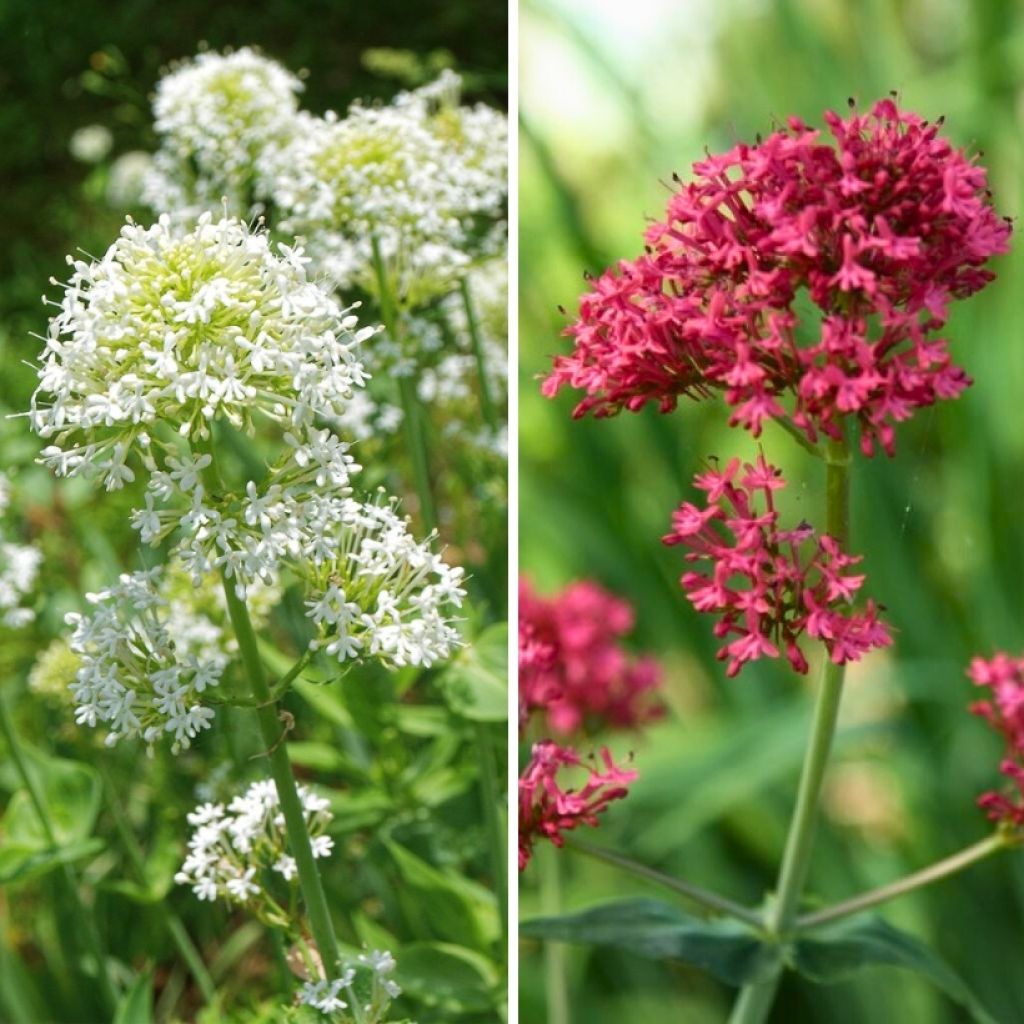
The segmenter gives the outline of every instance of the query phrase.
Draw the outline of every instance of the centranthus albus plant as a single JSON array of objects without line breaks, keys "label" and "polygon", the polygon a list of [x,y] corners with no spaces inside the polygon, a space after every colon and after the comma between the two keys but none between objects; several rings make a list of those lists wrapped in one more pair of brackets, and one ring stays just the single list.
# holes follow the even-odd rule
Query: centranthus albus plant
[{"label": "centranthus albus plant", "polygon": [[[355,498],[352,479],[359,471],[344,441],[328,427],[365,379],[356,347],[373,334],[307,275],[300,247],[272,246],[264,233],[226,217],[217,222],[205,212],[191,230],[175,229],[166,218],[148,230],[129,222],[108,253],[93,263],[78,262],[48,336],[31,413],[32,426],[49,444],[42,459],[60,474],[95,476],[111,491],[144,476],[146,505],[133,518],[144,542],[170,544],[173,557],[198,587],[219,575],[236,648],[246,671],[272,770],[274,799],[289,846],[289,874],[298,877],[324,971],[332,978],[338,951],[314,858],[325,851],[322,838],[312,835],[282,737],[275,701],[317,650],[345,664],[372,659],[387,666],[428,665],[446,658],[459,644],[453,613],[464,597],[462,574],[413,537],[391,501]],[[80,723],[110,725],[109,741],[138,734],[151,744],[168,734],[175,750],[188,746],[215,716],[204,697],[218,686],[233,650],[191,644],[174,629],[157,569],[123,577],[116,586],[91,596],[92,615],[70,615],[72,650],[82,658],[74,686]],[[267,682],[248,603],[286,572],[305,589],[311,636],[307,655],[272,693]],[[217,448],[229,431],[268,435],[279,454],[258,478],[231,483],[222,475]],[[241,901],[256,891],[252,867],[224,880],[225,891]],[[194,861],[186,870],[205,897],[220,890]]]},{"label": "centranthus albus plant", "polygon": [[[775,889],[761,907],[751,908],[603,849],[599,857],[681,893],[729,923],[627,904],[528,924],[527,934],[585,941],[599,918],[608,935],[621,926],[638,947],[647,941],[639,917],[652,914],[651,949],[678,949],[666,935],[676,925],[683,956],[741,988],[732,1024],[759,1024],[768,1017],[783,970],[794,968],[821,980],[809,958],[841,947],[846,968],[882,962],[917,968],[986,1021],[975,1000],[926,947],[881,921],[849,922],[836,931],[824,927],[912,889],[936,881],[1024,839],[1021,665],[1003,653],[971,664],[970,678],[993,695],[972,707],[1006,739],[1005,787],[979,799],[997,831],[973,846],[900,881],[817,911],[806,907],[805,891],[818,812],[843,690],[844,666],[895,642],[881,605],[857,599],[868,582],[850,545],[849,484],[857,448],[865,458],[896,452],[896,426],[924,407],[955,398],[972,383],[942,335],[952,305],[993,281],[988,259],[1007,251],[1012,226],[994,211],[982,166],[943,137],[941,122],[928,122],[886,97],[865,113],[825,114],[827,134],[793,118],[766,138],[702,160],[669,199],[666,217],[646,229],[644,254],[592,279],[571,327],[572,352],[557,357],[542,390],[550,398],[566,387],[582,392],[574,415],[605,417],[653,404],[667,414],[683,399],[723,399],[731,424],[756,436],[773,420],[825,465],[824,523],[786,522],[775,501],[787,480],[761,453],[753,463],[714,460],[694,477],[703,499],[680,504],[663,542],[682,549],[687,566],[679,582],[695,611],[712,616],[728,678],[759,658],[784,658],[797,674],[809,672],[811,640],[822,645],[822,673],[800,784]],[[595,773],[583,789],[567,798],[547,781],[543,829],[525,815],[527,857],[535,831],[559,842],[573,806],[585,824],[622,792]],[[551,653],[536,643],[520,657],[532,677]],[[531,792],[554,773],[537,765],[528,774]],[[530,622],[534,598],[521,596],[521,615]],[[543,763],[558,763],[557,749],[544,749]],[[748,960],[739,970],[722,950]],[[565,985],[549,970],[549,985]]]}]

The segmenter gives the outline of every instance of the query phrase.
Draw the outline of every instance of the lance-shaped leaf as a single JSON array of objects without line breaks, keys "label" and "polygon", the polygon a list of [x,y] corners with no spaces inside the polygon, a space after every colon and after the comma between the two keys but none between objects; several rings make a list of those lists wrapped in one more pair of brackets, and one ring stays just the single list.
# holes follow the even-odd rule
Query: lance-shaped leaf
[{"label": "lance-shaped leaf", "polygon": [[680,961],[705,970],[726,983],[737,986],[766,977],[777,964],[780,956],[778,948],[766,943],[751,929],[729,919],[701,919],[671,905],[653,899],[635,898],[600,905],[568,915],[534,919],[521,923],[520,934],[529,937],[618,948],[648,958]]},{"label": "lance-shaped leaf", "polygon": [[915,937],[889,924],[881,918],[872,916],[858,918],[799,937],[792,947],[791,962],[794,969],[814,981],[824,983],[843,981],[863,969],[875,966],[894,966],[914,971],[931,982],[953,1000],[965,1008],[978,1024],[998,1024],[963,981],[932,949]]}]

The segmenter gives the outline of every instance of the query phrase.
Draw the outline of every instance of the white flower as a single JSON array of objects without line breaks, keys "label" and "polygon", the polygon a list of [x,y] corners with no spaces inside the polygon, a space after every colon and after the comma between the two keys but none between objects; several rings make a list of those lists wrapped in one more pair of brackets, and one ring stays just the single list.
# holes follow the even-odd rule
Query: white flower
[{"label": "white flower", "polygon": [[259,415],[301,435],[318,416],[337,417],[366,378],[354,350],[374,329],[358,329],[356,318],[305,276],[300,260],[275,253],[265,233],[228,218],[217,221],[205,214],[189,233],[175,232],[165,217],[149,229],[128,222],[103,258],[91,263],[77,260],[57,315],[51,319],[30,422],[40,436],[51,441],[42,458],[63,475],[99,469],[125,477],[121,465],[134,452],[156,473],[161,457],[178,453],[151,433],[152,426],[164,422],[185,439],[203,441],[209,437],[209,421],[217,418],[251,432]]},{"label": "white flower", "polygon": [[[42,557],[41,552],[36,548],[7,540],[4,532],[0,532],[0,624],[8,628],[17,629],[22,628],[34,620],[35,612],[25,604],[35,588]],[[10,498],[10,483],[4,475],[0,473],[0,517],[7,511]]]},{"label": "white flower", "polygon": [[174,210],[183,218],[217,207],[225,197],[232,213],[248,216],[252,202],[266,196],[266,164],[293,133],[301,82],[280,65],[247,47],[225,54],[206,52],[179,64],[158,82],[153,104],[155,128],[162,142],[143,190],[146,203],[158,211]]},{"label": "white flower", "polygon": [[[380,1024],[389,1019],[388,1011],[391,1001],[401,993],[400,986],[386,977],[397,965],[389,952],[375,950],[369,953],[358,955],[353,961],[342,965],[340,973],[335,979],[322,978],[305,982],[298,993],[298,1002],[316,1009],[340,1024]],[[350,1007],[356,1007],[358,1012],[355,1017],[341,1013]],[[368,985],[366,978],[367,971],[369,975]]]},{"label": "white flower", "polygon": [[[270,867],[290,884],[296,884],[297,870],[295,859],[286,852],[287,843],[276,786],[272,780],[262,780],[251,784],[242,794],[233,798],[225,809],[223,804],[202,804],[187,816],[193,831],[188,843],[188,854],[174,880],[179,884],[190,885],[199,899],[210,900],[222,895],[235,902],[244,903],[258,915],[281,927],[287,923],[275,917],[272,902],[259,883],[259,874]],[[332,817],[325,801],[303,786],[298,786],[306,827],[315,849],[322,851],[317,856],[327,856],[331,843],[322,832]]]},{"label": "white flower", "polygon": [[344,119],[332,114],[320,119],[302,113],[292,143],[280,155],[274,190],[274,202],[283,212],[282,230],[306,237],[316,265],[341,288],[353,282],[374,295],[378,291],[370,239],[376,239],[401,303],[412,308],[448,292],[467,267],[487,233],[480,225],[501,215],[507,191],[507,119],[486,107],[458,108],[458,78],[449,74],[433,88],[402,94],[386,107],[353,106]]},{"label": "white flower", "polygon": [[[123,737],[141,736],[150,745],[164,735],[171,737],[173,751],[183,749],[213,722],[214,710],[202,704],[202,693],[216,687],[237,646],[228,621],[224,596],[218,580],[207,578],[197,588],[179,562],[172,562],[167,568],[122,575],[116,585],[86,596],[92,608],[90,615],[68,614],[70,651],[78,658],[78,670],[70,689],[76,703],[76,721],[95,727],[101,721],[111,729],[107,742],[113,743]],[[276,585],[260,584],[252,589],[251,610],[259,627],[281,593]]]},{"label": "white flower", "polygon": [[95,164],[103,160],[108,154],[113,144],[113,137],[110,131],[104,125],[94,124],[77,129],[72,135],[69,141],[69,150],[73,158],[81,162]]},{"label": "white flower", "polygon": [[147,175],[152,171],[153,159],[151,155],[143,151],[128,151],[116,158],[110,166],[109,176],[106,187],[106,202],[115,209],[126,210],[141,204]]},{"label": "white flower", "polygon": [[324,499],[307,504],[304,526],[308,539],[302,549],[304,557],[297,570],[307,581],[307,614],[319,629],[315,645],[341,660],[376,659],[389,666],[428,665],[447,658],[460,641],[450,609],[459,607],[464,596],[462,570],[448,565],[429,545],[416,540],[409,531],[407,521],[397,514],[393,503],[362,503],[352,498]]}]

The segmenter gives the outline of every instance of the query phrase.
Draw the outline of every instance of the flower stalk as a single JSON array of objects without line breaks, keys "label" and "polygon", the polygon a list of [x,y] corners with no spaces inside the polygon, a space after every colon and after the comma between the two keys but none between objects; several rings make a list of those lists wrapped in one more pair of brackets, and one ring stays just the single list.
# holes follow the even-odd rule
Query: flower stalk
[{"label": "flower stalk", "polygon": [[[571,1024],[567,970],[566,946],[556,941],[545,941],[544,946],[544,970],[547,1013],[547,1024]],[[539,867],[540,875],[540,893],[543,912],[547,916],[557,916],[562,912],[561,869],[558,848],[549,845],[541,851]]]},{"label": "flower stalk", "polygon": [[477,368],[481,410],[487,426],[492,430],[497,429],[498,423],[487,374],[482,340],[477,316],[470,289],[468,277],[464,276],[460,280],[459,289],[466,317],[471,342]]},{"label": "flower stalk", "polygon": [[257,640],[246,605],[236,594],[233,581],[221,573],[229,616],[238,642],[243,664],[257,705],[256,712],[284,818],[290,852],[294,858],[312,934],[328,977],[332,976],[338,962],[338,953],[334,929],[319,872],[316,865],[300,799],[282,731],[285,727],[279,717],[277,705],[273,700],[259,654]]},{"label": "flower stalk", "polygon": [[[422,412],[413,381],[409,376],[401,375],[397,380],[408,453],[412,466],[413,480],[420,508],[421,519],[428,532],[434,531],[437,524],[434,500],[430,484],[428,454]],[[400,324],[394,297],[378,239],[373,235],[371,239],[373,268],[377,283],[381,318],[386,331],[393,341],[400,344]]]},{"label": "flower stalk", "polygon": [[[826,659],[813,716],[811,733],[803,765],[795,809],[790,825],[775,895],[766,911],[764,925],[768,936],[779,941],[792,930],[808,873],[823,785],[836,729],[845,671],[844,667]],[[844,549],[847,545],[849,534],[849,484],[850,454],[845,440],[829,440],[826,458],[826,530]],[[742,989],[730,1019],[730,1024],[760,1024],[765,1020],[774,1000],[782,969],[781,965],[772,976],[763,981],[749,984]]]}]

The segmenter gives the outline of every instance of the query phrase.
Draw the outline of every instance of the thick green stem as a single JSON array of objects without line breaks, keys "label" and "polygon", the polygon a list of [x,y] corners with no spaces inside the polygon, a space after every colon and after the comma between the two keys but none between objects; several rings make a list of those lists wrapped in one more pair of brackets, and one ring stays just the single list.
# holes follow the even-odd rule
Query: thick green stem
[{"label": "thick green stem", "polygon": [[500,793],[493,741],[487,723],[477,721],[474,725],[480,773],[481,798],[488,836],[491,864],[492,880],[498,905],[502,929],[502,949],[507,939],[508,928],[506,839],[500,809]]},{"label": "thick green stem", "polygon": [[290,851],[296,862],[299,881],[312,933],[328,977],[334,978],[338,961],[336,938],[324,891],[313,853],[301,802],[284,739],[285,723],[279,718],[277,706],[273,701],[258,651],[257,639],[245,604],[236,594],[234,582],[222,574],[228,611],[255,701],[260,729],[281,806]]},{"label": "thick green stem", "polygon": [[[404,375],[397,378],[398,391],[403,413],[404,430],[422,521],[428,532],[436,529],[437,521],[429,473],[429,459],[423,422],[422,411],[413,379]],[[381,318],[386,331],[395,344],[401,345],[401,329],[395,300],[377,237],[371,236],[373,265],[378,287],[378,300]]]},{"label": "thick green stem", "polygon": [[[202,960],[201,956],[178,915],[170,909],[166,901],[161,900],[155,906],[184,962],[195,981],[206,1003],[213,1004],[217,998],[216,987]],[[140,883],[147,884],[144,857],[127,814],[117,797],[117,791],[107,765],[101,764],[101,772],[106,800],[127,857]]]},{"label": "thick green stem", "polygon": [[763,925],[762,918],[756,911],[735,902],[712,891],[651,868],[618,853],[569,836],[566,840],[567,848],[616,867],[635,876],[658,884],[682,896],[709,911],[734,918],[758,928]]},{"label": "thick green stem", "polygon": [[930,866],[883,886],[868,891],[829,907],[797,918],[796,928],[801,931],[821,926],[860,912],[953,875],[1014,844],[1004,833],[997,833]]},{"label": "thick green stem", "polygon": [[464,276],[460,281],[460,291],[477,368],[481,407],[485,422],[493,430],[497,429],[498,423],[487,374],[483,344],[478,322],[470,291],[468,278]]},{"label": "thick green stem", "polygon": [[[548,940],[544,945],[544,970],[547,1013],[547,1024],[570,1024],[571,1020],[567,975],[566,947],[561,943]],[[543,912],[547,916],[558,916],[562,910],[560,850],[547,843],[539,852],[540,892]]]},{"label": "thick green stem", "polygon": [[[76,874],[69,864],[61,864],[58,871],[79,926],[80,939],[95,963],[97,983],[100,997],[105,1009],[112,1014],[117,1002],[116,990],[110,979],[105,947],[92,915],[82,899]],[[42,828],[44,837],[52,850],[57,851],[60,845],[43,793],[30,769],[7,705],[6,698],[0,687],[0,726],[16,771],[27,794]]]},{"label": "thick green stem", "polygon": [[[811,733],[803,764],[795,809],[791,821],[775,894],[767,909],[764,923],[767,934],[777,940],[783,939],[792,930],[808,872],[823,784],[832,748],[841,701],[844,667],[826,659],[814,711]],[[848,547],[849,527],[849,452],[845,442],[830,440],[826,458],[826,531],[843,548]],[[772,977],[744,987],[730,1017],[731,1024],[759,1024],[767,1018],[780,980],[781,965]]]}]

